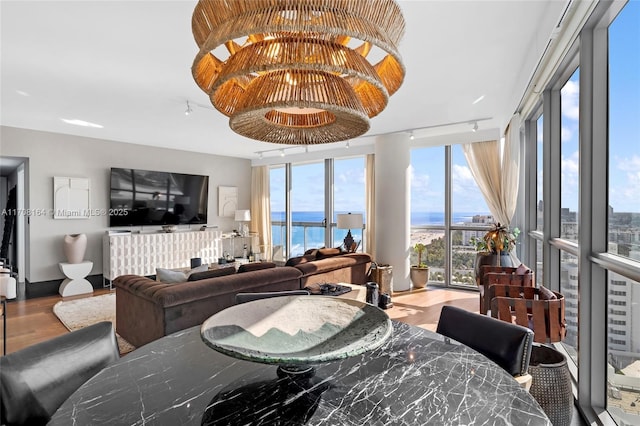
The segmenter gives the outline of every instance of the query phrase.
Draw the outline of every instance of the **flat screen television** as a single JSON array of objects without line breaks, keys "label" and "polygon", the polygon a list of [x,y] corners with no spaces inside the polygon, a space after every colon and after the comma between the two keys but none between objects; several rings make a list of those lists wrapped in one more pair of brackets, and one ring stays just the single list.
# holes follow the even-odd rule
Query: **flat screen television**
[{"label": "flat screen television", "polygon": [[110,227],[179,224],[207,224],[208,196],[208,176],[121,168],[111,168],[110,185]]}]

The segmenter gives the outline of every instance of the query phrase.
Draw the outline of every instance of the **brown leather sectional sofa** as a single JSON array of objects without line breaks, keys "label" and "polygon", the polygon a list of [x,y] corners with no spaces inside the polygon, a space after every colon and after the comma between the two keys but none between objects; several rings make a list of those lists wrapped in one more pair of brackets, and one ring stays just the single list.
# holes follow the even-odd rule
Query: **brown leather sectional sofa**
[{"label": "brown leather sectional sofa", "polygon": [[195,278],[205,278],[180,283],[168,284],[137,275],[125,275],[118,277],[113,281],[116,291],[116,331],[134,346],[138,347],[169,334],[200,324],[210,316],[226,308],[235,304],[235,294],[243,292],[259,292],[293,290],[317,283],[333,283],[342,282],[365,285],[371,261],[370,255],[361,253],[345,254],[329,253],[325,251],[323,255],[316,253],[290,259],[285,267],[272,267],[235,273],[234,268],[225,268],[219,277],[201,273]]}]

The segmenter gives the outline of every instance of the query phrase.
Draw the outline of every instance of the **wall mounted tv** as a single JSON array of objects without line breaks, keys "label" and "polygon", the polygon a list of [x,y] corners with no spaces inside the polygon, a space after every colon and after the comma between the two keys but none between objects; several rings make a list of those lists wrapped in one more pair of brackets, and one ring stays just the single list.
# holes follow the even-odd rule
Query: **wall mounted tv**
[{"label": "wall mounted tv", "polygon": [[119,168],[111,168],[110,185],[110,227],[176,224],[207,224],[208,196],[208,176]]}]

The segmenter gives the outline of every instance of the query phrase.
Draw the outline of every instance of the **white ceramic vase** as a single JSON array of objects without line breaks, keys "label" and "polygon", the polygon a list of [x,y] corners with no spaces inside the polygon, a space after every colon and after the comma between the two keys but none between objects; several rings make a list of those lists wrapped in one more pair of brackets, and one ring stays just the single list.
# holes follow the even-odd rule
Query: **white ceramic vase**
[{"label": "white ceramic vase", "polygon": [[67,259],[67,262],[73,264],[81,263],[83,261],[86,249],[87,243],[87,238],[86,234],[67,234],[64,238],[64,253]]}]

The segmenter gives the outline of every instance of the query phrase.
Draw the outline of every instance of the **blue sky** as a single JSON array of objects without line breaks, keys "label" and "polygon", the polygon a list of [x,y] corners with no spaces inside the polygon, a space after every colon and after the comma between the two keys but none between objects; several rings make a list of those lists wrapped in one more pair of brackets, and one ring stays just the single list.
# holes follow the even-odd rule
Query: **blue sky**
[{"label": "blue sky", "polygon": [[[609,205],[617,212],[640,212],[640,153],[640,1],[630,1],[612,23],[609,28]],[[562,206],[576,211],[578,203],[578,123],[579,69],[572,76],[562,89]]]},{"label": "blue sky", "polygon": [[609,176],[610,184],[609,203],[617,212],[640,212],[640,18],[640,1],[630,1],[611,25],[609,31],[609,41],[610,107],[609,116],[610,160]]}]

